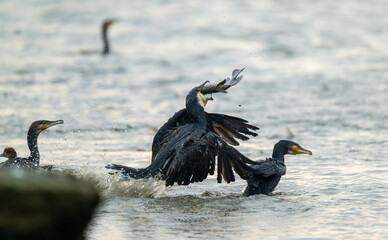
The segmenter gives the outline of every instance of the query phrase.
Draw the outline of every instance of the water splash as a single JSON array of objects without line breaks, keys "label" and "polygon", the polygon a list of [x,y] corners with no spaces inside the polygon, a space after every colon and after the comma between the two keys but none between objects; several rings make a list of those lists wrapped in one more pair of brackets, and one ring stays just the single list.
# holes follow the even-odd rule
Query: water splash
[{"label": "water splash", "polygon": [[105,171],[103,171],[85,166],[65,167],[47,165],[39,168],[40,171],[60,172],[78,177],[88,181],[95,185],[100,191],[102,197],[107,199],[117,197],[146,198],[152,198],[162,194],[166,191],[165,182],[155,178],[143,179],[123,179],[122,175],[118,174],[109,174]]},{"label": "water splash", "polygon": [[131,179],[128,181],[123,181],[121,176],[118,174],[110,175],[105,173],[98,173],[89,171],[91,172],[83,172],[82,177],[94,183],[101,191],[103,197],[106,198],[122,197],[141,198],[152,198],[162,194],[166,191],[165,182],[163,181],[152,178],[146,179]]}]

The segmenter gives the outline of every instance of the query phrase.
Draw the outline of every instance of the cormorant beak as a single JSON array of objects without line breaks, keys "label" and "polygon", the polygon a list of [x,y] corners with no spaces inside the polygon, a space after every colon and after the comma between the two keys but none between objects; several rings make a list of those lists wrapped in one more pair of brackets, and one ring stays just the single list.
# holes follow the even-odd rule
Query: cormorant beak
[{"label": "cormorant beak", "polygon": [[0,154],[0,157],[5,157],[4,154]]},{"label": "cormorant beak", "polygon": [[309,150],[305,149],[300,146],[295,146],[292,148],[292,152],[290,154],[294,155],[299,154],[307,154],[312,155],[312,152]]},{"label": "cormorant beak", "polygon": [[202,102],[204,106],[206,106],[208,101],[209,100],[213,100],[213,98],[212,97],[208,98],[202,96],[201,93],[202,90],[204,86],[208,83],[210,82],[208,81],[206,81],[198,87],[198,94],[201,99]]},{"label": "cormorant beak", "polygon": [[41,132],[42,131],[48,128],[59,124],[63,124],[65,122],[62,120],[58,120],[56,121],[46,121],[42,124],[41,128]]},{"label": "cormorant beak", "polygon": [[104,21],[106,28],[110,27],[112,24],[116,22],[116,19],[108,19]]}]

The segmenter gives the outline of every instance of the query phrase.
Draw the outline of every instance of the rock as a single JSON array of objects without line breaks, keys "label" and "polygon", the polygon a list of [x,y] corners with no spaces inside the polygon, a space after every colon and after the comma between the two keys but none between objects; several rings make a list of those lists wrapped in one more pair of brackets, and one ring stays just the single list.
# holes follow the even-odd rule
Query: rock
[{"label": "rock", "polygon": [[0,239],[4,240],[9,239],[37,239],[41,240],[48,239],[83,239],[83,232],[91,218],[94,210],[98,204],[99,200],[98,192],[95,186],[90,183],[72,176],[41,172],[24,171],[19,169],[9,169],[0,171]]}]

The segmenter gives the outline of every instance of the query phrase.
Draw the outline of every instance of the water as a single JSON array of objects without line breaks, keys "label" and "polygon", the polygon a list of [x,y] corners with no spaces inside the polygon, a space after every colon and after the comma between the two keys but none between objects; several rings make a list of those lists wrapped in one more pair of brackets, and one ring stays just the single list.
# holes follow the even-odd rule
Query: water
[{"label": "water", "polygon": [[[29,125],[36,119],[64,120],[65,124],[51,128],[40,135],[41,164],[52,164],[92,180],[101,188],[104,199],[87,231],[87,239],[177,239],[195,238],[218,239],[362,239],[388,239],[388,165],[388,108],[388,64],[388,4],[384,1],[171,1],[0,1],[0,148],[13,145],[21,156],[27,156],[26,133]],[[215,100],[207,105],[207,111],[225,113],[244,118],[261,128],[259,136],[241,144],[237,149],[256,160],[270,157],[273,145],[279,140],[287,138],[287,126],[295,136],[292,140],[313,151],[313,156],[286,156],[287,172],[272,196],[240,197],[246,183],[239,178],[232,184],[217,184],[213,176],[201,183],[165,189],[163,183],[150,181],[119,182],[117,177],[108,175],[103,166],[112,162],[139,167],[149,165],[151,144],[154,133],[173,113],[184,106],[184,97],[191,88],[207,80],[214,82],[230,76],[232,69],[246,67],[244,79],[226,95],[214,95]],[[100,24],[104,18],[118,18],[109,33],[113,54],[101,57]],[[86,50],[96,52],[88,55],[79,54]]]}]

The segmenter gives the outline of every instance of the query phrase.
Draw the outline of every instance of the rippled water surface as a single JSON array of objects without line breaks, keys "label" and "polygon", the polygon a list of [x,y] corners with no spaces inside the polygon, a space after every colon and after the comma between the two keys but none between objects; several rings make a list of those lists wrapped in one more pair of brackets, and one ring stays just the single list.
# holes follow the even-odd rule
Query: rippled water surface
[{"label": "rippled water surface", "polygon": [[[388,107],[388,5],[386,1],[142,1],[7,1],[0,1],[0,148],[13,145],[21,156],[27,156],[26,133],[31,122],[38,119],[63,119],[65,124],[51,128],[40,135],[41,164],[52,164],[62,169],[74,171],[93,181],[101,188],[104,199],[87,231],[87,239],[137,239],[141,238],[168,239],[202,238],[211,239],[388,239]],[[150,162],[152,138],[155,132],[174,112],[184,107],[184,98],[191,88],[207,80],[214,82],[230,76],[232,69],[246,67],[243,80],[224,95],[215,95],[206,110],[241,117],[260,127],[259,136],[241,144],[237,149],[256,160],[270,157],[273,145],[279,140],[287,138],[287,127],[295,135],[292,140],[313,151],[313,156],[286,156],[287,173],[271,196],[240,197],[246,182],[239,178],[232,184],[218,184],[213,176],[199,184],[166,188],[162,182],[146,181],[120,182],[117,176],[110,176],[104,166],[112,162],[139,167],[147,166]],[[107,56],[101,56],[100,24],[105,17],[119,20],[109,30],[112,52]]]}]

